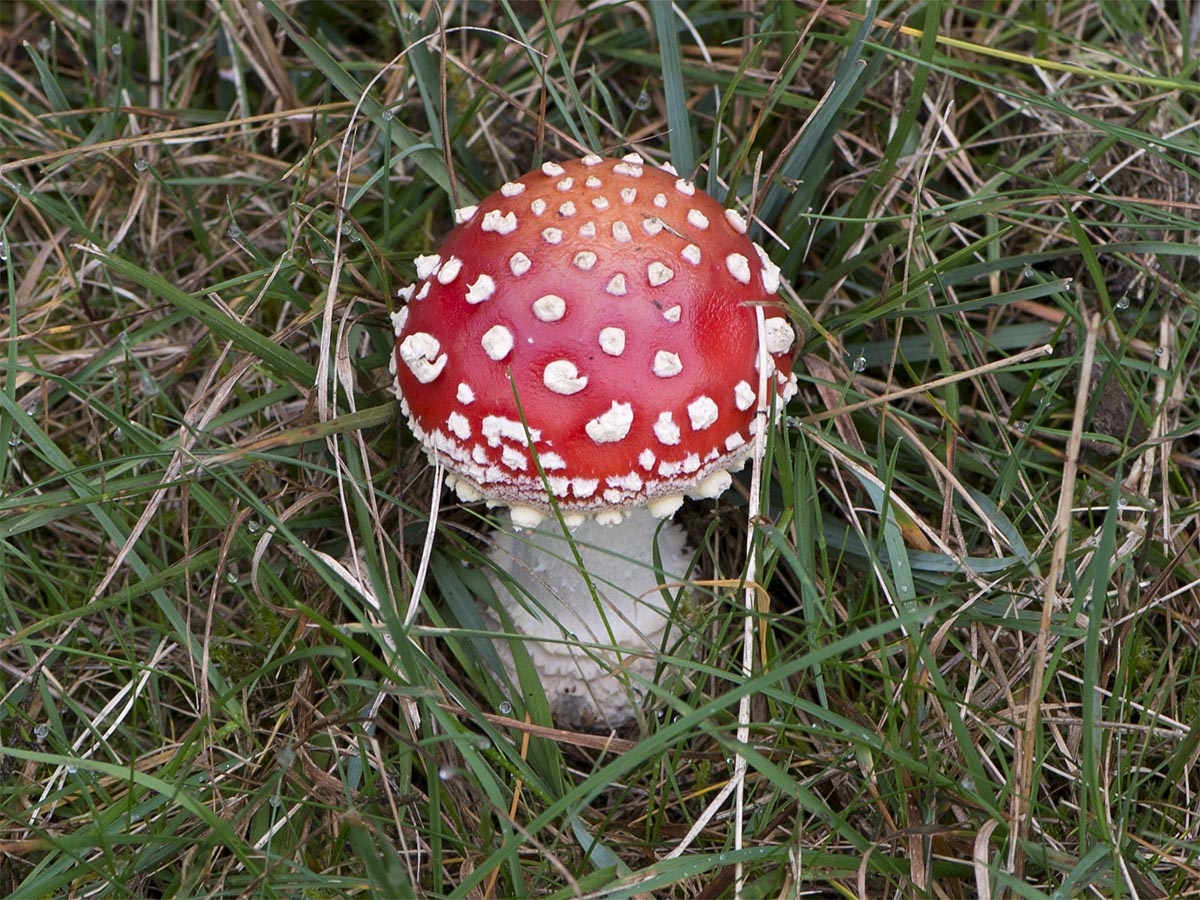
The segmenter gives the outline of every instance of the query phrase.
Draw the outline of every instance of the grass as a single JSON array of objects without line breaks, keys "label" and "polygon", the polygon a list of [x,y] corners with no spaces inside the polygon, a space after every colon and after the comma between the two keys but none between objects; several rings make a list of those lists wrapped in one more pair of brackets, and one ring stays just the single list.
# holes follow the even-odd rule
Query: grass
[{"label": "grass", "polygon": [[[1200,6],[1067,0],[1050,4],[470,4],[340,3],[103,4],[23,0],[0,4],[0,448],[0,894],[12,896],[747,897],[1159,897],[1200,894]],[[612,739],[556,728],[532,683],[512,697],[486,663],[487,511],[442,500],[422,591],[417,593],[434,480],[399,416],[386,373],[396,292],[451,225],[450,210],[541,163],[588,149],[673,161],[716,196],[752,205],[799,333],[800,391],[772,436],[761,515],[748,517],[744,489],[683,511],[697,551],[686,642],[666,653],[640,728]],[[736,666],[750,614],[754,672]],[[748,614],[738,584],[750,575],[762,589]],[[748,523],[761,570],[745,571]],[[745,767],[741,793],[711,804]]]}]

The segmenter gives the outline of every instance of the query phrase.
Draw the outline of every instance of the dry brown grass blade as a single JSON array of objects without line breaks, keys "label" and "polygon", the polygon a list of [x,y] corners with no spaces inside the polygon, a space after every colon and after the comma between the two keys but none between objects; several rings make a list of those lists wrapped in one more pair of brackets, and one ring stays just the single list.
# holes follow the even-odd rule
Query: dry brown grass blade
[{"label": "dry brown grass blade", "polygon": [[1024,877],[1026,859],[1022,844],[1029,840],[1032,829],[1034,771],[1037,737],[1041,730],[1041,705],[1051,641],[1051,618],[1059,603],[1059,579],[1065,567],[1072,531],[1073,505],[1084,423],[1089,399],[1089,387],[1100,325],[1099,316],[1088,316],[1081,368],[1080,383],[1076,398],[1062,479],[1062,487],[1054,527],[1054,540],[1050,566],[1043,585],[1039,627],[1030,667],[1029,682],[1024,719],[1013,767],[1014,774],[1010,821],[1011,830],[1016,839],[1010,841],[1008,863],[1010,872],[1019,880]]}]

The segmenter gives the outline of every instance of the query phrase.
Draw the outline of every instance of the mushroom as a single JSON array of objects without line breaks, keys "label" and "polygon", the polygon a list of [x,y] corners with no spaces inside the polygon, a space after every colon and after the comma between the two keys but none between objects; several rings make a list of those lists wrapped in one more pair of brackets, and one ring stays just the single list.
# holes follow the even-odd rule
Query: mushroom
[{"label": "mushroom", "polygon": [[[759,423],[759,366],[765,359],[767,384],[785,404],[797,390],[789,356],[795,335],[778,302],[779,271],[762,248],[746,236],[746,221],[667,167],[654,167],[634,153],[617,160],[589,154],[580,160],[546,164],[455,215],[457,224],[436,254],[416,257],[417,282],[399,292],[405,303],[393,316],[396,338],[392,372],[409,426],[461,499],[509,507],[514,528],[535,529],[555,508],[571,529],[591,518],[597,525],[615,525],[642,505],[655,517],[670,517],[687,496],[710,499],[721,494],[749,456]],[[646,529],[631,529],[632,548],[622,549],[622,527],[592,534],[632,560],[650,560]],[[596,603],[580,581],[580,596],[559,597],[570,608]],[[607,599],[639,597],[643,589],[600,591]],[[572,659],[589,660],[599,677],[602,663],[579,652]],[[765,352],[760,352],[758,306],[762,311]],[[621,709],[596,716],[611,725]],[[685,561],[674,555],[669,569],[684,569]],[[516,615],[514,625],[527,627],[529,619]]]}]

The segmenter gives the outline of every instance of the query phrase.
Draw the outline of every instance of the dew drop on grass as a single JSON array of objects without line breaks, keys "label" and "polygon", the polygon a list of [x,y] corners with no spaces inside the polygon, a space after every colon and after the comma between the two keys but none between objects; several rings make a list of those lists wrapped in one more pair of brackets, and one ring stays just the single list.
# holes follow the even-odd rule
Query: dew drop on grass
[{"label": "dew drop on grass", "polygon": [[454,768],[446,766],[447,767],[441,767],[438,771],[438,778],[443,781],[448,781],[454,778],[456,774],[456,772]]},{"label": "dew drop on grass", "polygon": [[282,802],[280,797],[276,795],[272,795],[269,799],[269,803],[271,807],[277,809],[282,806]]},{"label": "dew drop on grass", "polygon": [[129,335],[126,330],[122,330],[118,337],[120,343],[126,347],[129,343]]},{"label": "dew drop on grass", "polygon": [[476,742],[476,749],[480,751],[486,751],[492,749],[492,744],[489,738],[480,736]]},{"label": "dew drop on grass", "polygon": [[8,444],[10,448],[15,448],[21,446],[22,440],[20,436],[14,433],[10,435],[8,440]]},{"label": "dew drop on grass", "polygon": [[6,243],[0,240],[0,261],[5,261],[8,257],[8,252]]},{"label": "dew drop on grass", "polygon": [[1026,423],[1022,421],[1018,421],[1014,426],[1018,432],[1023,434],[1026,433],[1028,427]]},{"label": "dew drop on grass", "polygon": [[239,226],[235,224],[231,224],[227,230],[227,235],[230,239],[237,240],[242,237],[242,231]]},{"label": "dew drop on grass", "polygon": [[38,41],[37,45],[40,52],[45,53],[51,49],[51,43],[48,37],[43,36]]},{"label": "dew drop on grass", "polygon": [[229,571],[226,576],[226,580],[228,584],[233,585],[237,583],[237,578],[235,574]]},{"label": "dew drop on grass", "polygon": [[1164,352],[1164,348],[1160,346],[1154,349],[1154,356],[1159,357],[1163,356]]},{"label": "dew drop on grass", "polygon": [[867,361],[864,356],[860,355],[853,361],[852,368],[855,373],[862,373],[867,368]]},{"label": "dew drop on grass", "polygon": [[141,390],[144,396],[152,397],[159,395],[159,389],[156,380],[151,376],[149,372],[142,372],[140,380]]},{"label": "dew drop on grass", "polygon": [[383,121],[388,122],[392,121],[394,117],[394,112],[390,109],[386,109],[381,113]]},{"label": "dew drop on grass", "polygon": [[111,45],[111,52],[114,57],[120,57],[124,51],[122,47],[119,43],[115,43]]},{"label": "dew drop on grass", "polygon": [[257,533],[260,527],[258,522],[255,520],[251,520],[246,523],[246,527],[247,531],[251,534]]},{"label": "dew drop on grass", "polygon": [[124,441],[124,433],[122,428],[118,427],[113,432],[114,440],[119,443]]},{"label": "dew drop on grass", "polygon": [[643,90],[639,95],[634,105],[637,110],[642,111],[649,109],[651,105],[652,99],[648,91]]},{"label": "dew drop on grass", "polygon": [[46,723],[39,723],[34,729],[34,736],[38,742],[44,741],[50,732],[50,726]]},{"label": "dew drop on grass", "polygon": [[77,773],[78,769],[74,764],[67,764],[65,768],[67,773],[73,775]]},{"label": "dew drop on grass", "polygon": [[1025,279],[1032,280],[1034,277],[1034,269],[1031,267],[1026,267],[1023,274]]},{"label": "dew drop on grass", "polygon": [[507,701],[503,701],[498,705],[498,710],[501,715],[508,715],[512,713],[513,709],[512,705]]},{"label": "dew drop on grass", "polygon": [[1128,292],[1124,292],[1117,300],[1115,304],[1116,309],[1121,310],[1128,309],[1130,305]]},{"label": "dew drop on grass", "polygon": [[145,172],[149,170],[150,166],[149,161],[143,157],[138,157],[134,162],[134,168],[139,172]]}]

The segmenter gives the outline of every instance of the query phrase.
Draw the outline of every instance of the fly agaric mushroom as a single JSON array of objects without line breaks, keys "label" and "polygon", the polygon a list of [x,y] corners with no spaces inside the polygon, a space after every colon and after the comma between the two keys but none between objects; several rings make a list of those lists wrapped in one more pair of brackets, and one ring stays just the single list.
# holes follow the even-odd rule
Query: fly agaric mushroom
[{"label": "fly agaric mushroom", "polygon": [[[746,221],[667,167],[652,167],[633,153],[618,160],[589,155],[578,161],[550,162],[455,215],[456,224],[436,254],[416,257],[417,283],[399,292],[406,304],[393,315],[397,342],[392,365],[404,413],[431,460],[443,464],[460,499],[509,506],[514,527],[533,529],[555,506],[572,528],[591,516],[601,525],[612,525],[643,504],[657,517],[670,516],[688,496],[708,499],[722,494],[750,454],[756,429],[760,427],[759,366],[765,359],[767,383],[784,404],[797,390],[789,356],[795,336],[778,303],[779,269],[746,234]],[[760,354],[757,306],[762,308],[765,353]],[[593,603],[588,595],[567,602]]]}]

